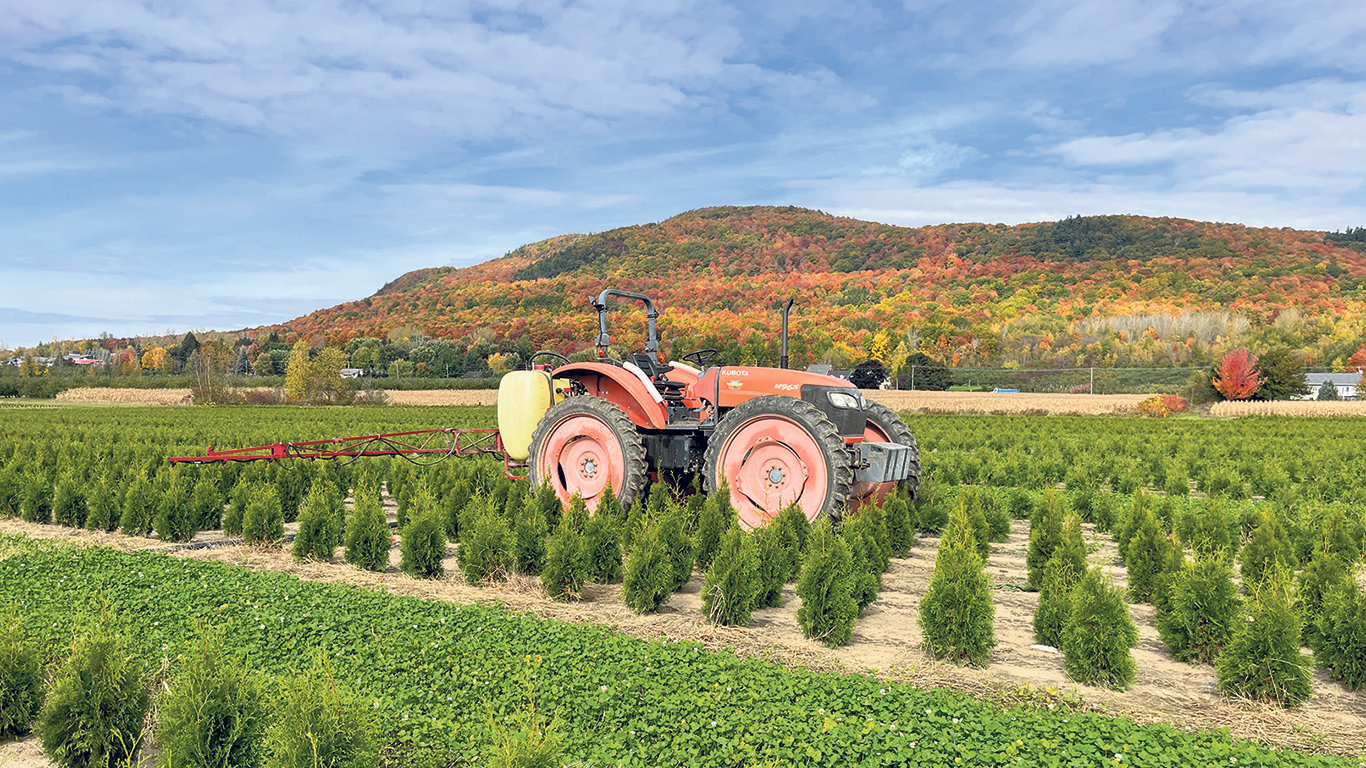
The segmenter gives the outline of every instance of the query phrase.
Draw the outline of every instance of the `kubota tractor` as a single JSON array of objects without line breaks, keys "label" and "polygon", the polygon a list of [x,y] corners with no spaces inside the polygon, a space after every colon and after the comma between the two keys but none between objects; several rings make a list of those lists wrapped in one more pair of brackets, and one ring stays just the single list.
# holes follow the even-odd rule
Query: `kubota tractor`
[{"label": "kubota tractor", "polygon": [[[912,495],[919,488],[919,451],[907,426],[891,409],[866,399],[850,382],[832,376],[778,368],[707,365],[717,350],[701,349],[684,356],[682,361],[665,361],[659,350],[656,307],[648,296],[609,289],[591,301],[599,320],[595,362],[574,363],[550,351],[536,354],[559,358],[564,364],[507,374],[499,391],[499,423],[504,448],[511,459],[527,462],[532,483],[549,483],[565,502],[577,492],[594,508],[609,485],[627,508],[642,498],[653,471],[686,476],[699,472],[708,493],[726,486],[745,528],[762,527],[784,507],[796,502],[809,519],[840,515],[844,508],[884,494],[903,483]],[[648,327],[644,349],[625,360],[610,359],[607,300],[615,296],[643,303]]]},{"label": "kubota tractor", "polygon": [[[535,484],[549,483],[565,504],[577,492],[594,510],[609,486],[626,508],[642,499],[651,476],[700,477],[707,493],[727,486],[743,527],[761,527],[794,502],[810,520],[841,515],[846,508],[886,494],[901,484],[913,497],[920,481],[919,451],[907,426],[892,410],[864,398],[856,387],[841,378],[783,368],[707,366],[717,350],[703,348],[667,364],[660,355],[655,304],[644,295],[608,289],[591,301],[599,320],[595,362],[575,363],[554,352],[536,352],[530,370],[505,374],[498,393],[498,430],[444,428],[217,451],[211,446],[204,456],[170,458],[172,464],[261,460],[328,459],[354,460],[366,456],[400,456],[417,463],[434,463],[456,455],[501,454],[507,474],[524,467]],[[624,361],[611,358],[606,303],[613,295],[643,303],[648,325],[645,348]],[[535,364],[542,356],[560,359],[559,367]],[[786,362],[786,316],[784,309],[784,366]]]}]

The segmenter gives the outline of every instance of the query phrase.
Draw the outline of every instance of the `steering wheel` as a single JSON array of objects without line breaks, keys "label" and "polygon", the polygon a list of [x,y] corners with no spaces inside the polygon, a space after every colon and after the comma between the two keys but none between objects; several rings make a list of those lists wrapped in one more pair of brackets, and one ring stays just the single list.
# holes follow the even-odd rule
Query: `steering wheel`
[{"label": "steering wheel", "polygon": [[543,356],[548,356],[557,358],[567,365],[571,363],[569,358],[559,353],[547,350],[535,352],[529,359],[528,363],[533,365],[536,358]]},{"label": "steering wheel", "polygon": [[708,361],[717,354],[718,350],[713,348],[704,348],[684,355],[682,359],[686,362],[695,362],[697,368],[704,369]]}]

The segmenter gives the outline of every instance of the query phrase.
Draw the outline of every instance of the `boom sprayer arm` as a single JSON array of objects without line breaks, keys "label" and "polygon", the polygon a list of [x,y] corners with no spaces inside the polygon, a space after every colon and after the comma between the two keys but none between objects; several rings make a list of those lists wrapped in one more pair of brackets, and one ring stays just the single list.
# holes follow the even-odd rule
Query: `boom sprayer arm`
[{"label": "boom sprayer arm", "polygon": [[606,302],[609,296],[616,296],[640,301],[645,305],[648,325],[645,353],[658,357],[659,343],[656,323],[659,313],[650,298],[644,295],[612,289],[608,289],[601,292],[596,299],[590,298],[590,303],[599,314],[599,333],[595,344],[598,359],[606,358],[611,339],[607,324],[607,309]]}]

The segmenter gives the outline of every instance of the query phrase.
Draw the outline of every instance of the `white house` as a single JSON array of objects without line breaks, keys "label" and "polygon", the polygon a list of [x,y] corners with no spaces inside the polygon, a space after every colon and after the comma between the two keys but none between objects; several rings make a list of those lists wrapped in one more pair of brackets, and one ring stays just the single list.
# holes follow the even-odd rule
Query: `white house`
[{"label": "white house", "polygon": [[1341,400],[1355,400],[1362,380],[1362,375],[1359,371],[1349,373],[1305,373],[1305,382],[1309,389],[1309,393],[1302,399],[1311,400],[1317,399],[1320,390],[1326,382],[1331,381],[1337,390]]}]

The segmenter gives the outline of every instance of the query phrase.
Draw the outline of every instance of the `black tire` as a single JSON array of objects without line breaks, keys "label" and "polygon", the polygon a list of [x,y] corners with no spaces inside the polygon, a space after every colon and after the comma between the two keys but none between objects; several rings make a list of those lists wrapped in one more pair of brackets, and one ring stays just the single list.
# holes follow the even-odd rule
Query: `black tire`
[{"label": "black tire", "polygon": [[533,431],[528,460],[529,479],[536,488],[545,482],[538,461],[546,438],[564,421],[574,416],[590,416],[606,424],[618,439],[625,462],[622,487],[615,490],[623,508],[628,509],[643,496],[648,479],[644,445],[635,425],[620,407],[603,398],[591,396],[577,396],[567,398],[549,409]]},{"label": "black tire", "polygon": [[889,437],[890,441],[910,447],[912,451],[912,472],[910,477],[900,482],[900,487],[905,490],[912,502],[916,500],[921,479],[920,454],[916,439],[902,418],[888,407],[865,397],[865,412],[869,421]]},{"label": "black tire", "polygon": [[779,416],[799,424],[815,441],[821,451],[828,478],[824,498],[817,519],[828,516],[835,524],[840,520],[849,498],[853,477],[850,455],[838,430],[828,417],[811,403],[791,397],[775,395],[767,395],[752,399],[734,408],[724,416],[709,439],[704,459],[704,488],[709,493],[715,493],[720,484],[719,465],[721,452],[729,438],[740,427],[764,416]]}]

